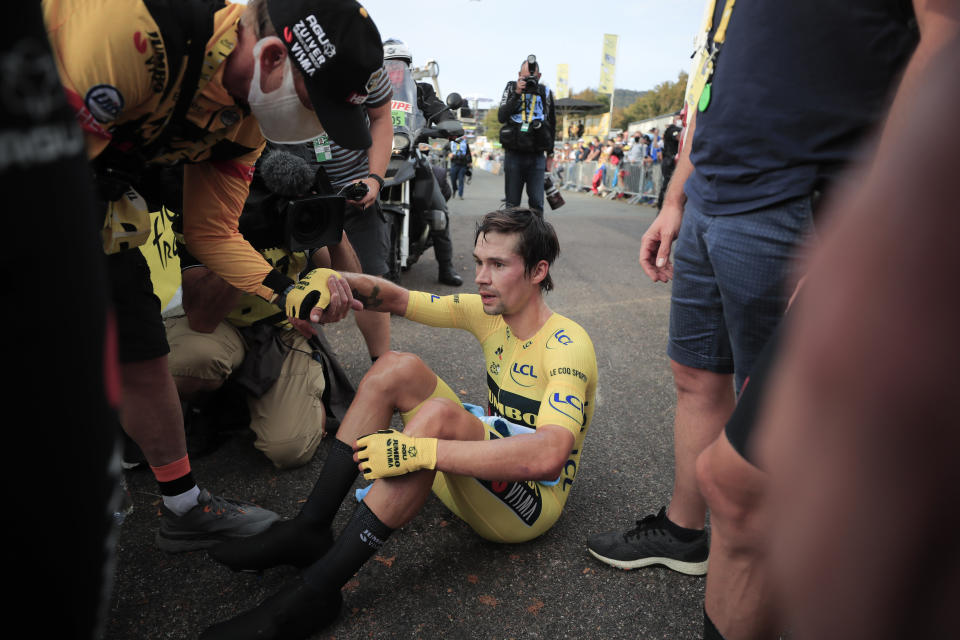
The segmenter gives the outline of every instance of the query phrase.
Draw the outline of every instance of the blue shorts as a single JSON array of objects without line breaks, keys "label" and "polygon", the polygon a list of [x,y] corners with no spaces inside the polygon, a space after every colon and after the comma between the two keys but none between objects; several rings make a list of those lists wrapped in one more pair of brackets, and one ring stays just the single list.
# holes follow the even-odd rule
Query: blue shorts
[{"label": "blue shorts", "polygon": [[759,353],[781,319],[791,291],[786,290],[796,252],[812,228],[811,198],[806,196],[742,214],[706,215],[688,200],[674,251],[674,274],[671,302],[668,354],[672,360],[682,365],[718,373],[735,373],[737,389],[741,387]]}]

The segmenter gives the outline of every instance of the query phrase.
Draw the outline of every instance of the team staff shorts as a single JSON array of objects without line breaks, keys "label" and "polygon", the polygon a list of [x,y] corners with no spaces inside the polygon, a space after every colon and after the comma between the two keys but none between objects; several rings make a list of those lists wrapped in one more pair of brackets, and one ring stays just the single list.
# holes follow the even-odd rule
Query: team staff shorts
[{"label": "team staff shorts", "polygon": [[388,224],[385,220],[378,199],[366,209],[361,212],[349,209],[344,220],[344,230],[360,261],[363,273],[379,277],[386,275],[389,271],[390,229]]},{"label": "team staff shorts", "polygon": [[805,236],[812,231],[811,198],[804,195],[773,206],[741,214],[707,215],[688,200],[675,249],[668,350],[669,357],[679,364],[718,373],[735,373],[737,390],[741,388],[759,353],[780,321],[791,292],[787,288],[794,257]]},{"label": "team staff shorts", "polygon": [[[445,506],[487,540],[500,543],[518,543],[536,538],[551,528],[561,515],[566,497],[559,484],[547,485],[534,481],[490,481],[437,471],[432,490]],[[487,441],[511,436],[527,428],[499,419],[479,419],[483,427]],[[438,377],[437,388],[431,397],[444,397],[462,405],[455,393]],[[415,414],[416,410],[402,414],[405,423]]]},{"label": "team staff shorts", "polygon": [[161,302],[154,293],[149,267],[142,253],[137,248],[106,255],[107,271],[113,307],[116,319],[119,362],[124,363],[141,362],[165,356],[169,351],[164,325],[161,315]]}]

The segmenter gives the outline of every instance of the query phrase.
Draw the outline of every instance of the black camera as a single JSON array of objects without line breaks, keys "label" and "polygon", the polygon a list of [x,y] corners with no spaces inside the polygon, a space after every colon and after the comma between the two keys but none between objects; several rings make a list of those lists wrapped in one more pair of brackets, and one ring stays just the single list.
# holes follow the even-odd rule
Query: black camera
[{"label": "black camera", "polygon": [[536,76],[530,75],[521,79],[526,83],[522,92],[526,94],[531,94],[536,95],[539,91],[539,85]]},{"label": "black camera", "polygon": [[291,251],[305,250],[327,246],[339,243],[341,239],[345,212],[345,197],[337,195],[316,195],[289,201],[286,208],[285,233],[286,244]]},{"label": "black camera", "polygon": [[539,85],[537,77],[535,74],[538,72],[538,66],[536,56],[533,54],[529,54],[526,59],[526,63],[529,75],[528,75],[520,79],[526,83],[523,92],[527,94],[537,94],[539,90]]},{"label": "black camera", "polygon": [[356,182],[346,186],[341,190],[339,195],[345,196],[347,200],[354,201],[361,201],[369,192],[369,188],[367,184],[362,182]]}]

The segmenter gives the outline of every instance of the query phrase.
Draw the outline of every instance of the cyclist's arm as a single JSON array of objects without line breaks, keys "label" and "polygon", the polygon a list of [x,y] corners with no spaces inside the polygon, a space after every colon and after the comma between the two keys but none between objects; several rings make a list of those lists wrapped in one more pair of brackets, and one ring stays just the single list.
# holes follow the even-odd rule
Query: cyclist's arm
[{"label": "cyclist's arm", "polygon": [[521,434],[489,441],[439,440],[437,450],[437,470],[492,481],[554,480],[560,475],[574,445],[574,438],[568,429],[555,425],[541,425],[532,434]]},{"label": "cyclist's arm", "polygon": [[361,302],[365,310],[384,312],[403,316],[407,310],[410,291],[386,279],[359,273],[340,273],[349,284],[354,298]]}]

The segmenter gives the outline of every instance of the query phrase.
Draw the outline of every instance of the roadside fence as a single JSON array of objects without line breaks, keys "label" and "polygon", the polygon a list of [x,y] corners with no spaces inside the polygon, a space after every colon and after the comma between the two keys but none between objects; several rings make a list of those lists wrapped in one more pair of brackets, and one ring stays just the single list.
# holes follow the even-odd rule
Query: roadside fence
[{"label": "roadside fence", "polygon": [[656,204],[662,180],[660,163],[651,164],[623,162],[615,165],[608,162],[603,163],[595,162],[567,162],[553,165],[554,182],[566,190],[592,192],[606,199],[626,199],[628,203]]}]

